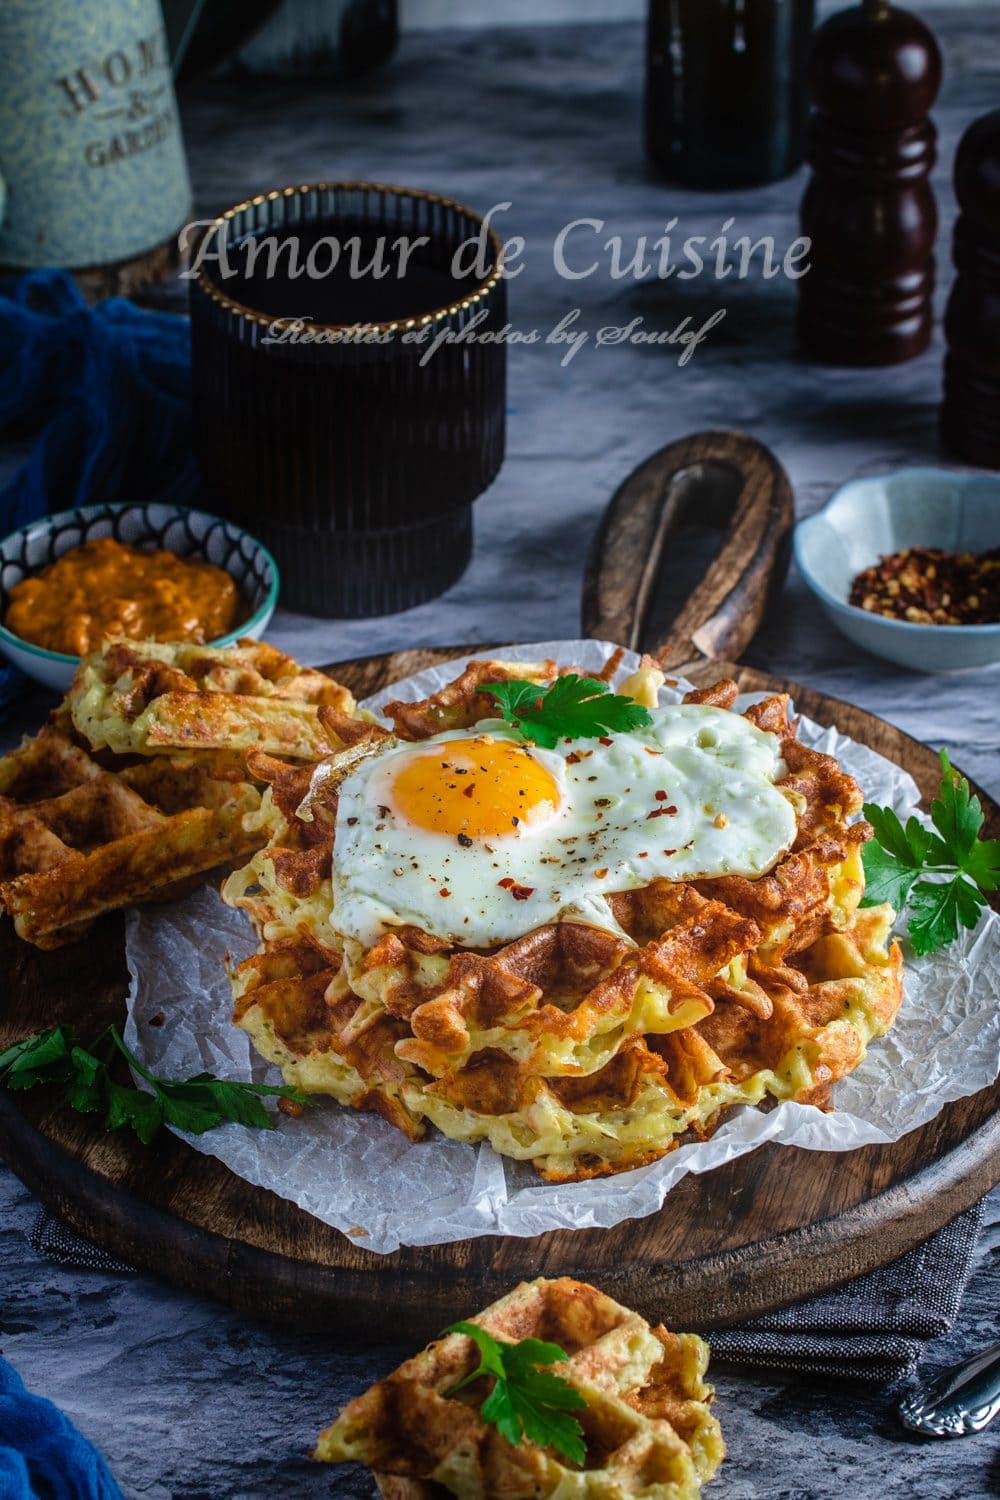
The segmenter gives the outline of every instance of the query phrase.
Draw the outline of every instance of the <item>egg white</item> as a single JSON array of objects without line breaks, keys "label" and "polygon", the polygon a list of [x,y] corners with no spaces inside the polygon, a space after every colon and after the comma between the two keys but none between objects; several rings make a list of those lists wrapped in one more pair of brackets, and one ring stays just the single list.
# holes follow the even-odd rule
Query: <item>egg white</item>
[{"label": "egg white", "polygon": [[612,735],[609,743],[588,739],[562,741],[556,750],[525,747],[549,772],[559,787],[559,805],[546,820],[519,823],[509,836],[459,843],[458,838],[421,829],[392,811],[391,783],[402,762],[434,745],[484,734],[521,743],[511,725],[495,720],[369,757],[340,786],[333,861],[334,927],[341,936],[369,945],[392,928],[411,924],[450,942],[471,948],[495,947],[559,917],[615,927],[605,896],[662,878],[677,881],[734,874],[755,878],[769,870],[795,839],[796,817],[792,802],[775,783],[785,772],[778,739],[731,712],[710,706],[680,704],[652,709],[653,723],[640,731]]}]

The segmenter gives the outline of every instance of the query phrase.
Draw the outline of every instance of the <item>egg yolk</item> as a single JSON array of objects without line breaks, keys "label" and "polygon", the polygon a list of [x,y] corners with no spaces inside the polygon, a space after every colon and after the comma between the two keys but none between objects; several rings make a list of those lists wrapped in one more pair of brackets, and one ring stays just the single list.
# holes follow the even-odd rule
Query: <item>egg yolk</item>
[{"label": "egg yolk", "polygon": [[406,759],[392,781],[391,794],[396,813],[407,822],[429,832],[471,839],[515,836],[522,827],[548,819],[559,804],[559,785],[549,770],[520,745],[486,736],[445,742]]}]

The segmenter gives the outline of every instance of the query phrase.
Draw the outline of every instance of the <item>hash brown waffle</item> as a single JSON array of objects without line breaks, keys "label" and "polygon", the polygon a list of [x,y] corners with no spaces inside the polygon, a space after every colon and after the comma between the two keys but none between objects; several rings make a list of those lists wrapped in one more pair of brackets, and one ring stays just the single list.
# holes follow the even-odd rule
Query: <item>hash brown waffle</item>
[{"label": "hash brown waffle", "polygon": [[246,640],[233,648],[112,640],[82,661],[67,699],[40,734],[0,759],[0,910],[8,910],[19,936],[39,947],[55,947],[82,937],[97,915],[139,902],[175,896],[208,871],[235,863],[263,843],[264,835],[243,821],[260,807],[260,785],[245,770],[245,747],[264,744],[289,757],[315,757],[343,743],[320,719],[328,711],[347,723],[354,702],[346,688],[264,644]]},{"label": "hash brown waffle", "polygon": [[588,1449],[579,1469],[550,1449],[524,1441],[515,1448],[481,1417],[479,1407],[487,1391],[485,1378],[452,1397],[447,1393],[479,1363],[473,1343],[465,1334],[447,1334],[348,1405],[317,1442],[316,1457],[324,1462],[360,1462],[372,1468],[384,1500],[430,1500],[439,1495],[462,1500],[524,1500],[544,1494],[564,1499],[696,1500],[725,1457],[721,1428],[709,1408],[714,1392],[704,1381],[709,1351],[702,1339],[655,1328],[590,1285],[565,1278],[524,1283],[472,1319],[500,1342],[514,1343],[531,1336],[560,1345],[569,1357],[554,1368],[587,1402],[577,1414]]},{"label": "hash brown waffle", "polygon": [[230,763],[182,764],[166,759],[110,771],[53,723],[0,760],[0,908],[8,912],[20,937],[42,948],[53,948],[82,937],[93,920],[104,912],[137,902],[180,893],[191,879],[247,853],[260,841],[257,834],[244,831],[243,818],[259,806],[259,792],[241,776],[234,780]]},{"label": "hash brown waffle", "polygon": [[159,754],[180,750],[242,752],[255,748],[286,757],[314,760],[335,744],[321,724],[319,710],[325,707],[349,716],[355,704],[349,690],[315,669],[305,668],[269,644],[244,639],[232,647],[213,648],[188,644],[111,640],[82,661],[67,698],[75,726],[94,749],[106,748],[119,754]]},{"label": "hash brown waffle", "polygon": [[[798,810],[793,848],[760,880],[730,876],[684,884],[661,880],[609,898],[614,930],[563,919],[486,952],[457,948],[416,927],[400,927],[367,949],[334,931],[330,868],[339,781],[364,757],[389,742],[388,731],[373,725],[340,726],[353,745],[310,770],[250,756],[252,773],[269,784],[256,824],[270,835],[267,845],[223,887],[226,901],[249,912],[261,939],[260,951],[233,974],[236,1021],[292,1084],[379,1113],[417,1140],[429,1122],[458,1141],[488,1141],[502,1154],[531,1162],[546,1181],[576,1180],[640,1166],[672,1149],[686,1130],[705,1137],[734,1104],[790,1099],[825,1106],[833,1083],[858,1065],[870,1040],[888,1030],[902,997],[900,950],[888,941],[893,914],[888,906],[858,909],[865,884],[859,850],[871,829],[848,820],[861,809],[861,791],[833,760],[799,743],[782,695],[751,707],[746,717],[781,739],[786,788]],[[411,739],[473,724],[488,707],[480,685],[512,673],[510,664],[476,661],[442,693],[419,704],[388,704],[396,735]],[[662,676],[649,664],[626,686],[642,701],[654,700]],[[689,697],[730,710],[738,694],[735,684],[726,681]],[[550,681],[553,663],[515,670]]]}]

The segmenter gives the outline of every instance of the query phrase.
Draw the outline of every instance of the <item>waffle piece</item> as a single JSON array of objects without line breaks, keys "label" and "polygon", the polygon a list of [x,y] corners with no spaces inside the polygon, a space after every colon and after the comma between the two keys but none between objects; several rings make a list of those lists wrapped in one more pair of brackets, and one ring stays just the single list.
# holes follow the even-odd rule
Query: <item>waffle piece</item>
[{"label": "waffle piece", "polygon": [[596,1073],[575,1078],[542,1077],[513,1067],[496,1056],[479,1059],[448,1079],[409,1081],[402,1088],[402,1099],[416,1118],[426,1118],[453,1140],[487,1141],[501,1154],[531,1162],[539,1176],[552,1183],[581,1180],[642,1166],[674,1148],[686,1131],[701,1139],[710,1135],[733,1106],[785,1099],[826,1106],[834,1083],[861,1063],[871,1040],[887,1032],[902,999],[901,953],[887,942],[893,914],[886,907],[860,910],[847,928],[826,935],[797,957],[803,967],[771,972],[743,958],[712,986],[718,996],[711,1015],[691,1026],[662,1036],[648,1034],[622,1049]]},{"label": "waffle piece", "polygon": [[163,762],[108,771],[53,725],[0,759],[0,907],[9,913],[19,936],[41,948],[54,948],[83,936],[94,917],[131,903],[178,894],[195,877],[241,857],[260,842],[258,834],[245,832],[242,819],[259,806],[259,792],[244,779],[233,781],[231,764]]},{"label": "waffle piece", "polygon": [[481,691],[483,683],[523,680],[544,684],[552,682],[557,674],[556,664],[550,660],[533,663],[516,663],[499,660],[477,660],[470,663],[453,682],[426,699],[414,701],[392,700],[385,705],[384,715],[391,723],[398,738],[408,741],[422,740],[445,731],[469,727],[483,720],[498,717],[497,699]]},{"label": "waffle piece", "polygon": [[553,1368],[584,1397],[586,1407],[574,1413],[583,1428],[587,1451],[582,1467],[525,1439],[513,1447],[479,1413],[490,1383],[484,1377],[453,1397],[448,1392],[479,1364],[475,1346],[465,1334],[445,1335],[351,1403],[319,1438],[315,1456],[326,1463],[359,1462],[372,1467],[382,1495],[397,1500],[428,1500],[439,1495],[461,1500],[532,1500],[541,1495],[558,1495],[561,1500],[596,1500],[600,1497],[640,1500],[696,1500],[725,1457],[721,1430],[709,1407],[714,1393],[704,1380],[710,1351],[700,1338],[655,1328],[590,1285],[562,1278],[524,1283],[471,1320],[504,1344],[532,1337],[559,1345],[569,1357]]},{"label": "waffle piece", "polygon": [[[424,1135],[423,1123],[409,1111],[399,1095],[405,1071],[394,1055],[394,1046],[405,1030],[384,1016],[362,1030],[354,1042],[345,1037],[358,1006],[334,964],[328,964],[315,946],[288,941],[270,944],[266,953],[255,955],[241,965],[234,982],[234,1021],[250,1034],[258,1051],[305,1091],[328,1093],[341,1103],[377,1113],[415,1141]],[[331,1046],[331,1037],[339,1038],[336,1051]]]},{"label": "waffle piece", "polygon": [[322,707],[347,716],[355,704],[349,691],[319,671],[303,667],[269,644],[244,639],[234,647],[216,648],[188,644],[111,640],[81,662],[68,699],[75,727],[94,749],[107,748],[117,753],[150,755],[184,750],[241,752],[257,749],[292,758],[315,760],[339,742],[320,721]]},{"label": "waffle piece", "polygon": [[[261,952],[235,973],[236,1020],[292,1083],[360,1108],[375,1108],[416,1140],[428,1121],[454,1140],[488,1143],[552,1181],[577,1180],[640,1166],[671,1150],[686,1133],[707,1136],[733,1106],[779,1099],[826,1104],[833,1083],[859,1064],[871,1039],[887,1030],[902,998],[901,956],[889,942],[890,908],[858,909],[865,883],[859,850],[871,829],[846,819],[860,808],[860,791],[833,760],[799,745],[782,695],[748,710],[758,727],[781,736],[799,830],[794,846],[767,875],[674,883],[663,880],[607,897],[607,923],[563,918],[488,951],[465,950],[412,926],[400,926],[368,948],[338,935],[329,870],[339,783],[362,758],[396,742],[385,730],[365,725],[349,750],[332,753],[311,770],[251,757],[253,773],[270,782],[257,824],[270,840],[224,887],[225,899],[249,912],[261,939]],[[503,664],[479,662],[442,694],[451,727],[465,727],[485,676],[495,678]],[[285,964],[290,945],[305,945],[322,957],[297,979],[283,967],[279,989],[262,978],[273,959]],[[394,710],[397,733],[438,732],[440,704],[428,699],[409,716]],[[724,709],[735,701],[736,685],[725,681],[699,693],[699,700]],[[635,691],[655,696],[660,674],[648,663],[632,681]]]}]

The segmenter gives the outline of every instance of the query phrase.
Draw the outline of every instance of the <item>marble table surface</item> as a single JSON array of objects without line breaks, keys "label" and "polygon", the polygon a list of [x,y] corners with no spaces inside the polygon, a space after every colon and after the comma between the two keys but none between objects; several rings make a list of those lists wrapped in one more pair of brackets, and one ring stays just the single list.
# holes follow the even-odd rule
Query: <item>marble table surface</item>
[{"label": "marble table surface", "polygon": [[[807,361],[794,348],[795,286],[785,279],[613,281],[606,267],[574,283],[553,273],[553,239],[570,219],[598,218],[627,245],[678,218],[676,233],[716,235],[733,218],[733,234],[772,235],[780,249],[794,241],[803,176],[759,190],[715,195],[679,190],[649,177],[640,151],[641,28],[627,25],[418,34],[405,38],[396,62],[375,78],[352,85],[213,79],[190,88],[181,100],[198,213],[206,216],[261,189],[320,177],[365,178],[433,187],[483,209],[509,200],[501,227],[525,238],[524,273],[510,284],[512,324],[545,332],[575,307],[590,332],[641,317],[647,329],[671,329],[688,314],[699,324],[722,306],[727,314],[683,369],[669,348],[588,345],[568,364],[545,342],[509,350],[508,456],[498,481],[477,508],[477,552],[465,577],[444,597],[400,617],[345,623],[278,613],[270,636],[312,663],[397,648],[401,645],[569,637],[578,631],[580,582],[591,534],[607,498],[636,463],[667,441],[706,427],[741,427],[773,446],[791,474],[800,515],[816,509],[843,480],[905,464],[939,462],[937,422],[942,348],[890,372],[829,371]],[[61,1269],[37,1257],[26,1239],[37,1207],[13,1175],[0,1168],[0,1344],[31,1386],[57,1400],[104,1450],[127,1496],[164,1500],[248,1500],[269,1495],[369,1497],[364,1475],[331,1476],[305,1457],[318,1430],[343,1401],[396,1362],[406,1348],[368,1348],[251,1323],[151,1279]],[[721,1500],[840,1500],[844,1496],[945,1500],[1000,1495],[1000,1457],[995,1433],[949,1445],[910,1442],[893,1423],[889,1394],[857,1386],[720,1373],[718,1404],[731,1455],[711,1493]],[[832,632],[794,573],[745,659],[870,709],[933,745],[948,744],[957,763],[998,796],[998,670],[941,678],[909,674],[861,654]],[[923,10],[942,40],[947,76],[938,108],[941,302],[947,289],[951,158],[964,125],[995,104],[1000,76],[1000,20],[956,4]],[[998,1338],[1000,1193],[995,1194],[959,1328],[928,1350],[928,1368]],[[45,698],[32,694],[0,730],[2,742],[36,722]],[[183,306],[177,283],[156,295],[159,305]],[[0,456],[0,481],[18,457],[11,448]]]}]

